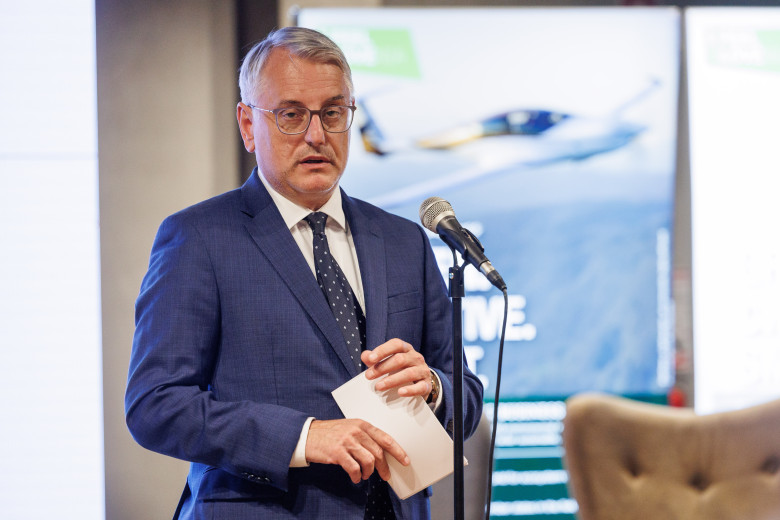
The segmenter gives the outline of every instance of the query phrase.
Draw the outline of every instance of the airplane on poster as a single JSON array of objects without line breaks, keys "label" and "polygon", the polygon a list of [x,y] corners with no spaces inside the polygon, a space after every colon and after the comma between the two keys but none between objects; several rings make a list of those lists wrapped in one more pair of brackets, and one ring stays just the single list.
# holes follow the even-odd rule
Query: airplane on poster
[{"label": "airplane on poster", "polygon": [[387,138],[367,107],[365,99],[359,101],[357,115],[362,143],[367,152],[384,157],[412,150],[447,151],[463,156],[468,167],[443,177],[423,180],[371,200],[382,207],[396,206],[444,188],[450,188],[498,172],[530,168],[565,161],[578,161],[617,150],[634,141],[648,127],[623,118],[622,114],[628,108],[637,104],[659,86],[659,81],[652,81],[648,87],[603,117],[587,117],[564,112],[534,108],[513,110],[493,115],[480,120],[466,123],[410,141],[393,141]]}]

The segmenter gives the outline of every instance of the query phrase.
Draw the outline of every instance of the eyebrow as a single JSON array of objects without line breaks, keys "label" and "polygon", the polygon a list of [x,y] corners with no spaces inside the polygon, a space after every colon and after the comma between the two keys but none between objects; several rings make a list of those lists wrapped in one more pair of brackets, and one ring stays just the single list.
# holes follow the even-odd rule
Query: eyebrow
[{"label": "eyebrow", "polygon": [[[338,101],[344,102],[346,99],[344,95],[336,95],[326,100],[323,106],[324,106],[333,102]],[[302,102],[295,100],[283,100],[278,104],[283,105],[291,105],[306,106]]]}]

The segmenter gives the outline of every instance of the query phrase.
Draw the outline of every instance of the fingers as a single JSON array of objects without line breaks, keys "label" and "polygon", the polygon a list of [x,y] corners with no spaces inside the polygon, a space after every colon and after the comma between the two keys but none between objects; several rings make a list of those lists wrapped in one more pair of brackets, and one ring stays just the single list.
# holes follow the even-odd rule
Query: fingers
[{"label": "fingers", "polygon": [[418,396],[427,397],[433,389],[430,380],[430,373],[429,370],[426,374],[428,379],[422,379],[412,384],[408,384],[400,387],[398,390],[399,395],[407,397],[408,396]]},{"label": "fingers", "polygon": [[344,463],[350,467],[350,477],[354,483],[368,479],[371,475],[376,467],[377,455],[378,450],[383,458],[384,455],[381,449],[377,450],[374,448],[371,449],[361,446],[350,452],[344,454]]},{"label": "fingers", "polygon": [[390,435],[366,422],[358,419],[342,419],[328,421],[316,420],[312,421],[306,443],[306,460],[310,462],[341,465],[354,483],[368,479],[375,469],[384,480],[390,479],[390,472],[386,457],[387,453],[404,465],[409,465],[408,455]]},{"label": "fingers", "polygon": [[383,371],[381,372],[391,374],[378,381],[375,386],[376,390],[383,391],[394,388],[398,388],[399,395],[405,396],[418,395],[427,395],[431,391],[430,384],[430,370],[427,365],[423,364],[402,368],[397,371]]},{"label": "fingers", "polygon": [[385,480],[390,479],[390,470],[385,453],[389,455],[405,466],[409,464],[410,460],[405,451],[390,435],[376,427],[369,425],[372,437],[381,448],[380,452],[375,460],[375,467],[380,476]]},{"label": "fingers", "polygon": [[368,366],[372,366],[391,355],[398,353],[413,351],[413,347],[408,343],[396,338],[394,338],[371,350],[367,350],[362,353],[361,356],[362,361]]},{"label": "fingers", "polygon": [[393,339],[369,351],[362,352],[362,360],[369,367],[366,373],[366,377],[371,380],[386,376],[377,382],[375,387],[379,392],[398,387],[399,396],[428,396],[431,390],[430,370],[422,354],[414,350],[410,344],[398,339]]}]

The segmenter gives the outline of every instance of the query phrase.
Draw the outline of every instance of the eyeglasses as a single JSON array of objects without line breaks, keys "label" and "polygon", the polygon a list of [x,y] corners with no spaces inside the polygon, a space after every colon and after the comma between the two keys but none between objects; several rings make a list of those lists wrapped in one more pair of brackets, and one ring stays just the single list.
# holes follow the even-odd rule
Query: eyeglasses
[{"label": "eyeglasses", "polygon": [[318,115],[324,130],[330,133],[345,133],[351,126],[356,106],[327,105],[319,110],[313,110],[303,107],[284,107],[271,110],[258,107],[251,104],[247,104],[250,108],[274,114],[277,127],[283,134],[294,135],[306,132],[311,122],[313,115]]}]

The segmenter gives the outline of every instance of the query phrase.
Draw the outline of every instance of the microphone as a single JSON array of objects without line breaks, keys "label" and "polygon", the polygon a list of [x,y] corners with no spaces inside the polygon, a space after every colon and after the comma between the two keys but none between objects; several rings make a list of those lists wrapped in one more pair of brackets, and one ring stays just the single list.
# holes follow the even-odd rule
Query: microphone
[{"label": "microphone", "polygon": [[477,269],[496,287],[502,291],[506,290],[507,286],[503,279],[484,254],[484,248],[476,237],[467,229],[461,226],[455,216],[454,210],[449,202],[439,197],[429,197],[420,205],[419,214],[422,223],[425,228],[437,234],[449,246],[460,252],[464,261],[470,263]]}]

